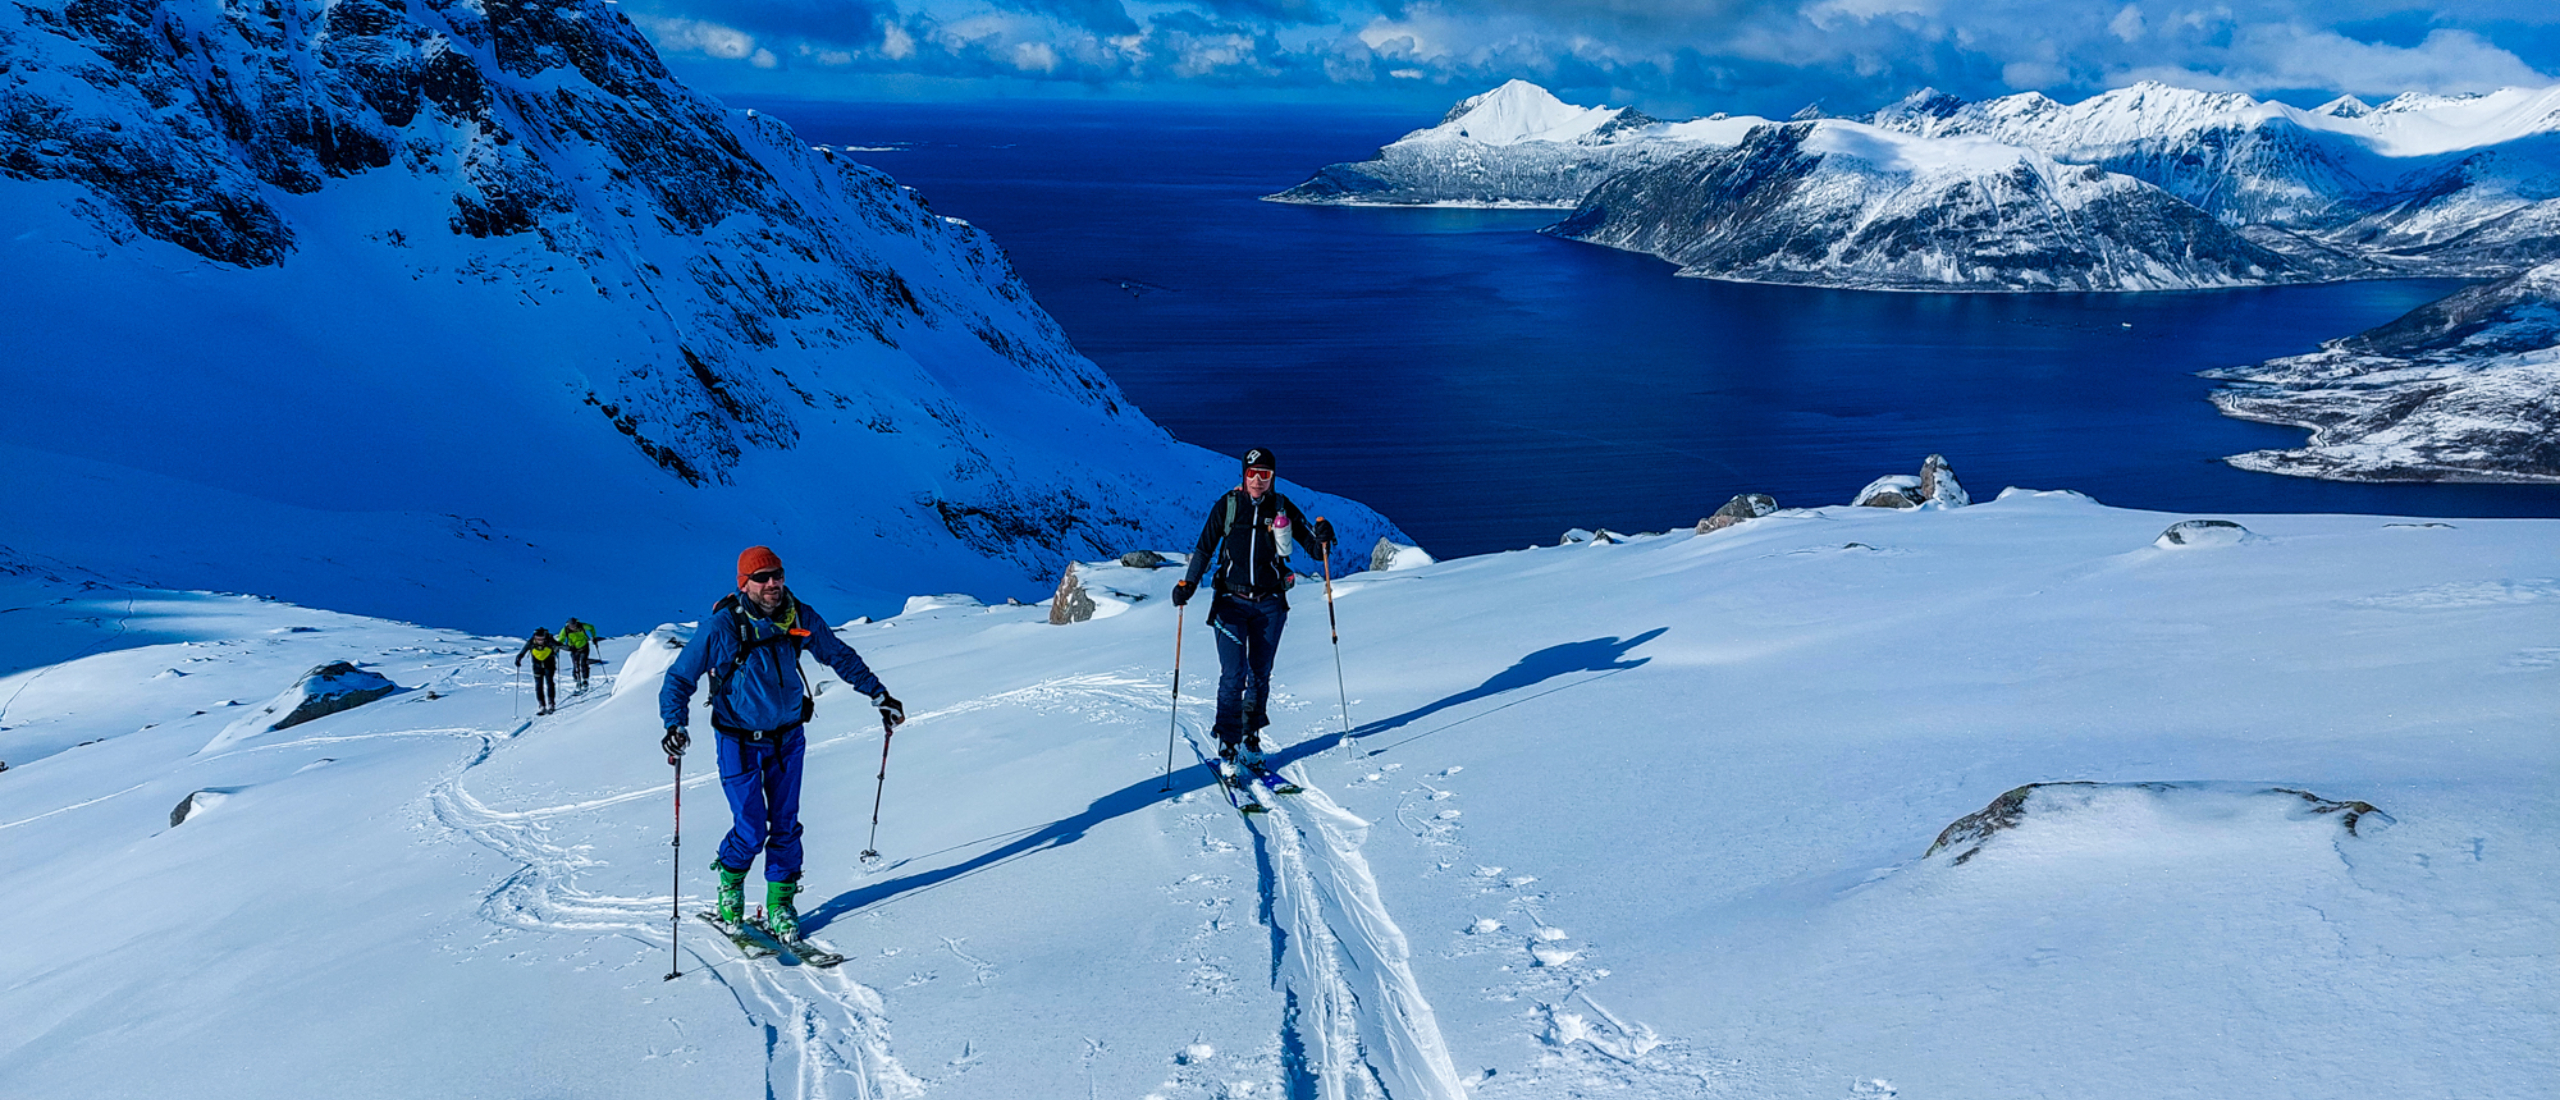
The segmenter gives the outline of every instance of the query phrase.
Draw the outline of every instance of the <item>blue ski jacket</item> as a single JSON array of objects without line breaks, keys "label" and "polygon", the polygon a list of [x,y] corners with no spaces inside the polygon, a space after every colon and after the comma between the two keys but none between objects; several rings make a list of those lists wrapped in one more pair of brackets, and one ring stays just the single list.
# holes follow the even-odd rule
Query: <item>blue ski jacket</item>
[{"label": "blue ski jacket", "polygon": [[802,721],[808,692],[798,658],[805,649],[877,705],[888,693],[858,653],[835,635],[817,611],[789,597],[781,612],[771,619],[759,617],[743,599],[706,617],[666,673],[661,693],[661,714],[665,727],[681,729],[688,725],[690,703],[699,679],[727,668],[740,650],[740,620],[752,640],[796,633],[798,642],[788,639],[753,646],[726,686],[711,702],[714,727],[772,732]]}]

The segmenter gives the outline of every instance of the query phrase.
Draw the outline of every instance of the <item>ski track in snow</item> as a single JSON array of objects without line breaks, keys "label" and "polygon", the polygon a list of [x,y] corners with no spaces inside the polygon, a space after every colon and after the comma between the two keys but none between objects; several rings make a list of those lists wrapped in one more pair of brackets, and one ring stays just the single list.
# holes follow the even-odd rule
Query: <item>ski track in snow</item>
[{"label": "ski track in snow", "polygon": [[[799,1100],[833,1100],[841,1095],[867,1100],[921,1095],[924,1084],[905,1070],[891,1051],[885,1005],[877,992],[839,971],[741,960],[697,921],[686,973],[703,975],[726,986],[747,1018],[762,1031],[767,1054],[766,1097]],[[546,820],[664,793],[668,784],[570,805],[523,811],[501,811],[480,802],[463,785],[470,772],[502,749],[515,733],[481,730],[482,751],[426,794],[429,811],[438,824],[484,846],[518,866],[516,871],[487,894],[478,911],[492,925],[521,932],[621,935],[665,949],[671,898],[597,895],[577,888],[577,873],[600,862],[551,840]],[[839,1086],[849,1077],[850,1093]]]},{"label": "ski track in snow", "polygon": [[[1451,1062],[1433,1010],[1411,969],[1409,941],[1385,906],[1362,849],[1370,824],[1339,807],[1293,764],[1285,773],[1305,789],[1300,794],[1266,796],[1268,811],[1250,824],[1260,841],[1265,907],[1279,951],[1274,975],[1285,999],[1282,1046],[1288,1053],[1289,1093],[1305,1100],[1461,1100],[1469,1096]],[[1205,758],[1211,738],[1194,723],[1183,723],[1185,736]]]}]

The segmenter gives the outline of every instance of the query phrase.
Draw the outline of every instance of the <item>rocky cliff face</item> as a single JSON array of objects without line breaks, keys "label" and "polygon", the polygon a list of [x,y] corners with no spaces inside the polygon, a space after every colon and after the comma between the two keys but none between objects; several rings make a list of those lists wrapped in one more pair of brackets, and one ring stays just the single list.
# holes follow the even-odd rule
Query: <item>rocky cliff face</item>
[{"label": "rocky cliff face", "polygon": [[1861,124],[1830,120],[1761,127],[1733,148],[1700,150],[1664,164],[1613,176],[1594,188],[1571,216],[1548,231],[1560,236],[1658,255],[1683,266],[1682,274],[1747,281],[1900,290],[2138,290],[2293,281],[2314,277],[2304,267],[2232,233],[2198,209],[2138,180],[1987,142],[1921,143]]},{"label": "rocky cliff face", "polygon": [[2471,287],[2364,333],[2331,342],[2318,352],[2212,373],[2229,383],[2212,398],[2225,413],[2244,419],[2309,428],[2313,435],[2302,449],[2253,452],[2228,459],[2235,466],[2267,472],[2358,481],[2560,481],[2560,263],[2548,263],[2506,279]]},{"label": "rocky cliff face", "polygon": [[[796,532],[919,584],[996,589],[1002,576],[1043,584],[1067,560],[1183,543],[1233,463],[1180,445],[1135,410],[1032,299],[995,243],[874,170],[810,148],[775,120],[729,109],[676,83],[632,24],[602,0],[29,0],[0,13],[0,212],[11,224],[0,288],[29,312],[0,339],[13,394],[7,442],[148,475],[112,475],[146,514],[170,477],[297,508],[342,508],[352,483],[430,528],[501,542],[530,524],[725,545],[737,529]],[[58,427],[69,418],[116,422],[115,441]],[[278,417],[293,429],[243,439],[242,419]],[[1345,501],[1337,526],[1390,528]],[[419,611],[329,596],[343,607],[412,616]],[[245,583],[159,573],[178,586]],[[575,541],[555,530],[518,548]]]}]

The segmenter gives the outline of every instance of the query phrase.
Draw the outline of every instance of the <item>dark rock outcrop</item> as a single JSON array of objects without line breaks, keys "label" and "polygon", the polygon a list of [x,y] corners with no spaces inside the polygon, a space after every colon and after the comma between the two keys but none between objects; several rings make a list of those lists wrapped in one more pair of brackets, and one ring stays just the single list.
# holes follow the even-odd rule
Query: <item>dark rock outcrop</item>
[{"label": "dark rock outcrop", "polygon": [[1062,574],[1050,603],[1048,621],[1054,625],[1063,625],[1091,620],[1095,612],[1096,605],[1092,595],[1086,591],[1078,576],[1078,566],[1071,562]]},{"label": "dark rock outcrop", "polygon": [[267,729],[280,730],[383,698],[399,690],[398,686],[387,678],[345,662],[335,662],[309,670],[294,687],[300,701]]},{"label": "dark rock outcrop", "polygon": [[1707,517],[1701,519],[1695,530],[1697,534],[1706,534],[1770,514],[1778,509],[1776,501],[1768,494],[1747,493],[1737,495]]}]

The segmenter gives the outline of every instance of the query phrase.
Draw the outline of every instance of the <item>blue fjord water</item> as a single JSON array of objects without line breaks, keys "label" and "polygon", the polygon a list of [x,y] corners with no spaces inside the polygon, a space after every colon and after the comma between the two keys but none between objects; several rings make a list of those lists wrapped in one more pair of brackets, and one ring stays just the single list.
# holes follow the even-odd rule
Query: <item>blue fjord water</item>
[{"label": "blue fjord water", "polygon": [[1842,503],[1876,475],[1916,472],[1924,455],[1942,452],[1978,499],[2009,485],[2080,490],[2110,504],[2188,513],[2345,512],[2444,516],[2560,516],[2560,486],[2341,484],[2236,471],[2221,456],[2297,443],[2305,433],[2219,416],[2197,371],[2296,353],[2393,318],[2462,284],[2438,280],[2205,292],[2098,295],[1925,295],[1810,290],[1680,279],[1660,260],[1536,235],[1557,212],[1306,208],[1258,201],[1327,163],[1358,159],[1427,119],[1337,108],[1168,106],[1095,103],[855,104],[737,99],[789,122],[807,141],[869,148],[849,154],[920,190],[938,212],[976,222],[1001,242],[1042,304],[1149,415],[1181,438],[1224,453],[1273,447],[1285,478],[1365,500],[1444,557],[1546,543],[1573,526],[1639,531],[1689,525],[1739,491],[1769,492],[1787,507]]}]

